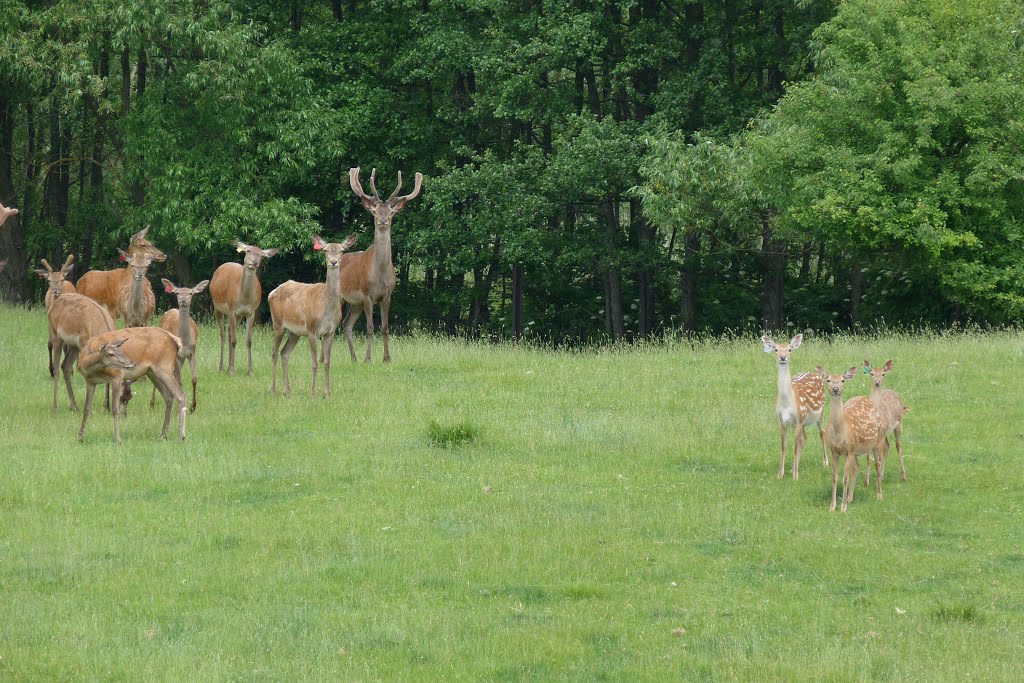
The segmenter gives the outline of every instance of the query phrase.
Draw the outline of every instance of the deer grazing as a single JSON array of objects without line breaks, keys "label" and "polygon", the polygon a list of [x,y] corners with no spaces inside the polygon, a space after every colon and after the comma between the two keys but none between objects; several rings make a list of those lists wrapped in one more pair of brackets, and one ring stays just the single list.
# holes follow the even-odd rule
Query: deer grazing
[{"label": "deer grazing", "polygon": [[69,255],[60,270],[54,271],[46,259],[40,259],[44,268],[34,270],[38,275],[49,284],[45,297],[45,307],[48,311],[55,299],[64,293],[75,293],[77,288],[67,279],[73,269],[73,255]]},{"label": "deer grazing", "polygon": [[[137,327],[112,331],[93,337],[82,346],[78,361],[78,367],[86,382],[87,392],[78,440],[83,441],[96,386],[105,383],[113,387],[112,406],[118,406],[124,384],[147,375],[166,401],[166,410],[160,438],[165,438],[175,400],[179,406],[179,440],[185,439],[185,396],[177,373],[181,343],[176,336],[159,327]],[[119,410],[113,409],[114,442],[120,444]]]},{"label": "deer grazing", "polygon": [[19,210],[15,208],[8,208],[4,206],[0,202],[0,226],[2,226],[6,221],[9,218],[19,214]]},{"label": "deer grazing", "polygon": [[274,333],[272,359],[273,375],[271,391],[276,394],[276,373],[279,351],[285,331],[290,335],[280,354],[283,372],[285,394],[290,394],[288,371],[288,359],[299,338],[308,337],[312,358],[312,375],[311,396],[316,397],[315,385],[317,370],[317,339],[321,340],[322,356],[325,380],[324,397],[331,395],[330,378],[331,353],[336,329],[341,319],[340,261],[344,252],[356,242],[356,235],[352,234],[341,243],[328,243],[318,236],[313,237],[314,250],[324,252],[327,266],[326,283],[306,284],[289,280],[274,289],[267,297],[271,311]]},{"label": "deer grazing", "polygon": [[373,323],[373,305],[378,304],[380,309],[383,344],[383,362],[390,362],[388,317],[391,302],[390,298],[396,283],[396,275],[392,260],[391,235],[391,224],[394,216],[419,195],[422,185],[422,173],[416,173],[413,192],[403,196],[398,195],[402,184],[401,171],[398,175],[398,185],[386,202],[381,200],[375,186],[375,168],[371,173],[370,182],[373,195],[369,196],[364,192],[359,179],[360,168],[351,168],[349,174],[351,190],[360,198],[363,206],[374,218],[375,232],[373,244],[365,251],[346,254],[341,263],[341,297],[352,306],[344,322],[344,329],[352,360],[356,361],[352,332],[353,326],[364,312],[366,316],[367,344],[365,362],[370,362],[372,353]]},{"label": "deer grazing", "polygon": [[870,466],[870,455],[874,455],[876,474],[876,498],[882,500],[880,462],[885,459],[887,447],[885,425],[868,397],[857,396],[844,403],[842,398],[843,384],[857,374],[855,365],[842,375],[831,375],[818,366],[819,380],[827,384],[831,398],[831,412],[825,438],[829,449],[833,484],[830,511],[835,511],[838,475],[837,471],[839,458],[844,458],[843,495],[841,510],[846,513],[848,504],[853,501],[858,466],[857,459],[859,454],[866,454]]},{"label": "deer grazing", "polygon": [[[92,337],[114,330],[114,321],[103,306],[91,299],[80,294],[68,293],[55,298],[47,313],[49,329],[50,371],[53,381],[53,413],[58,411],[57,399],[59,378],[63,374],[69,399],[70,409],[75,412],[77,408],[71,381],[72,369],[81,347]],[[62,352],[65,358],[61,363]]]},{"label": "deer grazing", "polygon": [[779,422],[779,429],[781,444],[781,459],[778,478],[783,478],[785,473],[786,447],[787,430],[793,429],[795,437],[792,476],[795,481],[799,478],[799,464],[806,439],[805,426],[813,424],[817,426],[822,441],[824,466],[828,465],[822,419],[825,397],[820,377],[814,373],[803,373],[791,379],[789,360],[792,352],[802,344],[802,335],[798,334],[790,340],[790,344],[779,344],[766,335],[761,338],[766,353],[775,353],[778,369],[778,385],[776,411]]},{"label": "deer grazing", "polygon": [[[210,281],[205,280],[190,288],[177,287],[169,280],[161,278],[166,293],[176,296],[178,307],[165,312],[160,320],[159,327],[179,337],[181,344],[178,361],[178,376],[181,377],[181,370],[185,360],[189,361],[192,385],[192,399],[190,411],[194,412],[196,408],[197,370],[195,352],[198,339],[198,327],[190,315],[191,298],[205,290]],[[149,408],[154,408],[157,389],[154,385]]]},{"label": "deer grazing", "polygon": [[214,304],[215,315],[220,331],[221,349],[219,370],[224,371],[225,318],[229,319],[229,359],[228,374],[235,375],[235,357],[237,321],[241,318],[246,318],[246,328],[248,355],[248,375],[252,376],[252,332],[255,314],[262,300],[262,288],[257,275],[257,270],[264,259],[269,258],[280,252],[278,248],[266,249],[238,242],[233,242],[238,251],[245,254],[242,264],[231,262],[220,265],[215,271],[210,281],[210,295]]},{"label": "deer grazing", "polygon": [[[901,439],[903,428],[903,416],[911,410],[903,402],[900,396],[894,391],[882,388],[883,379],[893,366],[893,362],[890,358],[882,368],[873,368],[868,360],[864,360],[864,372],[871,377],[872,385],[871,401],[885,425],[886,441],[889,434],[894,434],[894,440],[901,467],[901,481],[906,481],[906,473],[902,453]],[[881,464],[881,475],[884,479],[886,462],[884,458]]]},{"label": "deer grazing", "polygon": [[147,278],[148,270],[154,259],[151,254],[138,252],[132,255],[118,249],[122,258],[128,262],[127,270],[128,275],[122,283],[118,299],[118,312],[124,320],[127,327],[139,327],[147,325],[153,316],[156,304],[155,297],[152,287]]},{"label": "deer grazing", "polygon": [[[105,271],[91,270],[80,277],[76,286],[78,293],[89,297],[105,306],[112,318],[116,321],[120,313],[121,294],[125,284],[129,284],[132,269],[130,265],[125,268]],[[118,249],[121,261],[128,261],[136,255],[150,255],[153,261],[161,262],[166,260],[166,255],[146,239],[149,227],[131,236],[127,255]],[[152,287],[149,292],[152,297]]]}]

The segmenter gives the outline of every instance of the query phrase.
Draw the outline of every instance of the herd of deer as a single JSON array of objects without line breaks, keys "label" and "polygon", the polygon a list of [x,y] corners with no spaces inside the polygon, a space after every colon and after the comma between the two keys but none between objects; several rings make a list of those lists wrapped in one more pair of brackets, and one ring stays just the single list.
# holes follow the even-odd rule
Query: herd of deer
[{"label": "herd of deer", "polygon": [[[910,410],[895,391],[882,388],[883,377],[894,367],[891,359],[881,368],[875,368],[865,359],[862,370],[871,377],[873,387],[870,397],[858,396],[843,402],[843,385],[855,376],[858,367],[852,366],[844,374],[829,374],[820,365],[813,371],[790,377],[789,360],[792,352],[802,344],[802,335],[795,335],[788,344],[777,343],[768,336],[761,337],[765,352],[775,354],[778,367],[778,389],[776,406],[781,442],[781,459],[778,478],[785,475],[786,443],[787,430],[793,429],[795,438],[792,471],[793,479],[799,479],[799,463],[806,437],[805,426],[817,425],[822,442],[825,466],[831,465],[833,486],[830,510],[835,512],[839,461],[843,460],[843,489],[841,510],[845,512],[854,495],[859,455],[866,454],[865,486],[870,482],[870,462],[873,457],[876,476],[876,498],[882,499],[882,485],[889,448],[888,435],[893,434],[901,469],[901,480],[906,480],[901,441],[904,415]],[[831,396],[831,415],[827,427],[822,428],[826,385]]]},{"label": "herd of deer", "polygon": [[[189,360],[192,382],[191,410],[196,410],[196,345],[199,330],[190,315],[191,298],[209,288],[221,337],[220,371],[224,369],[225,322],[229,320],[229,374],[234,374],[237,321],[246,319],[248,374],[252,375],[252,330],[255,313],[263,298],[257,272],[262,261],[280,251],[234,242],[244,262],[220,264],[211,278],[187,289],[162,278],[166,293],[176,295],[178,307],[164,314],[158,327],[144,327],[155,310],[155,298],[146,275],[151,262],[165,260],[165,255],[146,239],[147,229],[132,236],[128,252],[118,251],[128,266],[121,270],[87,272],[74,287],[67,279],[73,268],[72,256],[56,271],[44,259],[38,274],[50,283],[45,302],[48,310],[50,370],[53,380],[53,410],[57,411],[58,363],[64,378],[72,411],[76,409],[70,374],[75,360],[88,386],[79,439],[83,439],[96,385],[105,384],[110,388],[115,441],[120,442],[119,415],[130,394],[130,382],[145,375],[153,381],[152,408],[158,390],[167,402],[161,438],[166,434],[175,401],[179,403],[179,438],[185,435],[185,398],[180,376],[183,361]],[[394,215],[419,194],[423,177],[417,172],[413,193],[399,197],[402,179],[388,200],[381,200],[375,185],[375,169],[370,176],[372,196],[363,192],[357,167],[349,173],[350,187],[374,218],[375,242],[365,252],[345,253],[357,239],[354,234],[338,244],[313,236],[313,249],[324,252],[327,270],[325,283],[305,284],[288,280],[268,295],[274,331],[271,392],[276,393],[277,361],[281,359],[285,393],[289,393],[288,358],[301,336],[309,340],[312,362],[311,395],[315,397],[318,356],[324,368],[324,396],[330,396],[330,362],[335,330],[342,321],[342,301],[352,305],[343,325],[352,361],[356,360],[351,329],[362,313],[367,315],[367,362],[372,359],[373,304],[380,306],[384,362],[389,362],[388,313],[396,279],[391,257],[390,227]],[[893,434],[903,481],[906,477],[901,442],[904,415],[910,411],[896,392],[882,388],[883,378],[893,367],[891,359],[878,369],[865,360],[862,370],[872,378],[872,395],[843,400],[843,385],[856,375],[856,365],[841,374],[830,374],[821,368],[791,378],[790,354],[802,344],[802,335],[796,335],[785,345],[763,336],[764,351],[776,355],[778,370],[777,412],[781,442],[780,479],[785,473],[787,431],[794,430],[793,479],[798,479],[806,425],[817,425],[822,442],[824,465],[832,468],[831,512],[836,509],[839,462],[843,461],[842,512],[853,499],[859,455],[866,454],[865,485],[869,485],[871,458],[876,471],[876,497],[882,499],[882,483],[889,450],[888,434]],[[827,427],[822,428],[826,385],[831,396],[831,416]],[[0,206],[0,225],[19,211]],[[117,317],[125,319],[126,329],[115,329]]]},{"label": "herd of deer", "polygon": [[[105,404],[113,413],[114,441],[120,443],[119,418],[131,395],[130,383],[146,375],[153,382],[152,408],[158,390],[167,404],[160,438],[166,435],[174,406],[177,402],[179,440],[185,437],[186,399],[181,380],[183,362],[189,361],[192,383],[191,411],[196,409],[197,374],[195,353],[199,329],[190,314],[192,298],[209,288],[221,339],[220,370],[224,371],[225,326],[228,330],[228,374],[234,374],[238,322],[245,318],[248,350],[248,375],[252,375],[252,329],[256,311],[262,302],[262,289],[256,272],[263,260],[279,253],[279,249],[266,249],[235,241],[236,250],[244,254],[243,263],[222,263],[210,277],[187,289],[162,278],[166,293],[176,296],[178,307],[165,312],[156,327],[146,327],[155,313],[156,299],[147,275],[151,263],[165,261],[167,256],[147,239],[148,227],[131,237],[128,251],[117,250],[126,268],[84,273],[75,285],[68,281],[74,266],[71,255],[58,270],[43,259],[37,273],[49,284],[45,300],[49,329],[49,367],[53,382],[53,412],[58,410],[59,377],[63,374],[71,410],[77,410],[71,379],[75,362],[86,383],[86,398],[78,440],[83,440],[96,386],[106,384],[109,393]],[[416,172],[413,192],[399,196],[403,180],[398,173],[398,186],[386,201],[377,192],[375,169],[370,176],[372,195],[365,194],[359,179],[360,168],[352,168],[349,173],[350,187],[374,220],[374,243],[363,252],[345,253],[357,241],[354,234],[338,244],[313,235],[313,249],[325,253],[327,268],[326,282],[307,284],[288,280],[267,295],[274,328],[272,392],[276,393],[276,368],[280,355],[285,393],[289,393],[288,358],[300,337],[309,338],[313,372],[311,395],[315,397],[318,356],[324,368],[325,396],[330,396],[330,362],[335,330],[342,321],[342,302],[351,304],[343,326],[353,362],[356,358],[351,329],[364,312],[367,319],[367,363],[372,359],[373,304],[380,306],[384,362],[390,362],[388,316],[391,295],[396,283],[390,236],[392,218],[422,191],[422,175]],[[0,225],[19,211],[0,206]],[[120,316],[126,327],[118,330],[115,323]]]}]

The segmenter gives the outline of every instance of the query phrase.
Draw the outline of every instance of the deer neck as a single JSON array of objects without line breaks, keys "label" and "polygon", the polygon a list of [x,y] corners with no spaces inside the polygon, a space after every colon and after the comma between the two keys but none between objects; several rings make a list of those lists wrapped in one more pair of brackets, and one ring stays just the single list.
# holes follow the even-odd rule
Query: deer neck
[{"label": "deer neck", "polygon": [[843,434],[846,430],[845,406],[842,396],[833,396],[831,398],[830,423],[831,430],[837,435]]},{"label": "deer neck", "polygon": [[324,299],[323,318],[329,318],[334,311],[340,320],[341,300],[340,268],[328,268],[326,278],[326,290]]},{"label": "deer neck", "polygon": [[192,335],[190,313],[190,308],[181,309],[179,306],[178,327],[177,335],[181,340],[183,348],[190,348],[195,344]]},{"label": "deer neck", "polygon": [[130,288],[128,306],[134,316],[141,314],[144,310],[144,291],[143,287],[144,279],[136,279],[133,275],[132,278]]},{"label": "deer neck", "polygon": [[390,229],[386,230],[375,229],[373,267],[378,278],[383,279],[390,270],[392,266],[392,252]]},{"label": "deer neck", "polygon": [[793,405],[795,401],[789,364],[778,364],[778,395],[779,403],[785,405]]},{"label": "deer neck", "polygon": [[256,295],[255,293],[256,275],[255,270],[251,270],[243,265],[243,271],[240,286],[240,300],[244,302],[249,302],[254,300]]}]

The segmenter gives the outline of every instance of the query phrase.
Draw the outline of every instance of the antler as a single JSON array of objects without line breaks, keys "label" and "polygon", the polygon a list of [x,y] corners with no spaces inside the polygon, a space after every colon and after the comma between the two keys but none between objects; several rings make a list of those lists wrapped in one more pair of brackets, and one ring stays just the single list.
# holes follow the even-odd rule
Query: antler
[{"label": "antler", "polygon": [[362,187],[359,179],[360,169],[359,167],[350,168],[349,176],[350,180],[350,186],[353,192],[361,199],[368,200],[372,200],[372,198],[366,194]]},{"label": "antler", "polygon": [[376,171],[374,167],[371,172],[370,183],[374,198],[379,202],[380,198],[377,189],[375,185],[375,179]]},{"label": "antler", "polygon": [[61,269],[62,271],[68,268],[68,266],[72,263],[74,259],[74,255],[73,254],[69,254],[64,263]]},{"label": "antler", "polygon": [[52,273],[53,271],[52,267],[50,265],[46,259],[45,258],[40,260],[42,265],[43,265],[48,273]]}]

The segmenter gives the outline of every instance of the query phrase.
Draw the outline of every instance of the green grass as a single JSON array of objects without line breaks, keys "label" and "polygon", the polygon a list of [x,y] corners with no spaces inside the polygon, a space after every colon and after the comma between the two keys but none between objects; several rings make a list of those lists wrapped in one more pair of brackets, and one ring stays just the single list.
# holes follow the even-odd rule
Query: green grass
[{"label": "green grass", "polygon": [[[1009,334],[809,340],[793,355],[796,370],[896,361],[887,381],[912,406],[904,437],[908,481],[900,484],[893,452],[882,502],[860,487],[848,514],[827,513],[831,482],[812,432],[798,481],[778,479],[774,362],[757,340],[663,344],[586,353],[561,353],[421,338],[395,338],[392,365],[349,363],[343,337],[335,346],[332,399],[309,398],[309,352],[300,344],[292,358],[292,397],[270,396],[270,334],[262,327],[256,339],[255,376],[217,373],[217,332],[204,325],[199,342],[199,408],[189,419],[187,441],[157,441],[162,412],[148,410],[148,385],[132,403],[116,448],[109,414],[95,411],[83,446],[74,441],[80,415],[51,413],[43,312],[0,306],[0,680],[538,680],[1012,681],[1024,678],[1024,391],[1024,336]],[[847,391],[867,394],[867,379],[860,374]]]}]

